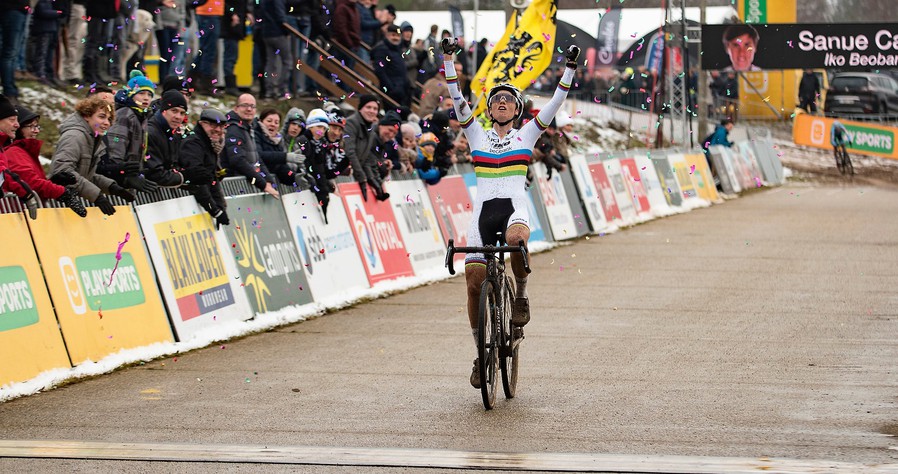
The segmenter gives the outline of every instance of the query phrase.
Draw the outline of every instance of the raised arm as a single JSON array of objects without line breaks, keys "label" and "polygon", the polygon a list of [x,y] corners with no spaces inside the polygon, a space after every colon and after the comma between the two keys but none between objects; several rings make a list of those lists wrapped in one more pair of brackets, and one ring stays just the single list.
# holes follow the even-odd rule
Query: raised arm
[{"label": "raised arm", "polygon": [[444,73],[451,98],[452,98],[457,118],[463,129],[470,144],[479,144],[481,137],[485,135],[483,128],[475,120],[469,105],[466,100],[462,95],[459,88],[457,75],[455,69],[455,53],[459,47],[457,40],[442,39],[441,46],[443,51],[444,63]]},{"label": "raised arm", "polygon": [[577,59],[581,50],[576,46],[570,46],[566,54],[567,61],[565,70],[553,96],[547,104],[541,109],[536,118],[536,125],[540,131],[545,130],[552,121],[567,97],[577,66]]}]

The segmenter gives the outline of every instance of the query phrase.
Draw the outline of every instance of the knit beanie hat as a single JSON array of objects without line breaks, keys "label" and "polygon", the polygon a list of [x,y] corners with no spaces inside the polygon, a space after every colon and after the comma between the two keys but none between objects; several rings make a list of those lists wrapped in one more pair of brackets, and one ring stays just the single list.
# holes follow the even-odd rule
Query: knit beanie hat
[{"label": "knit beanie hat", "polygon": [[18,108],[18,120],[21,127],[33,120],[40,118],[40,114],[34,112],[20,105]]},{"label": "knit beanie hat", "polygon": [[166,91],[173,90],[189,93],[191,92],[190,84],[185,79],[180,77],[176,75],[168,75],[163,79],[162,84],[162,89],[163,95]]},{"label": "knit beanie hat", "polygon": [[358,110],[362,109],[365,105],[371,102],[376,102],[379,106],[380,103],[376,96],[369,94],[363,94],[359,96]]},{"label": "knit beanie hat", "polygon": [[378,125],[385,126],[400,126],[402,122],[398,114],[392,111],[388,112],[379,120]]},{"label": "knit beanie hat", "polygon": [[130,78],[127,85],[128,91],[128,96],[132,97],[136,94],[142,91],[148,91],[153,96],[155,92],[155,86],[140,70],[132,70],[130,74]]},{"label": "knit beanie hat", "polygon": [[439,140],[437,139],[436,135],[430,132],[428,132],[421,135],[418,141],[418,146],[423,147],[429,145],[436,146]]},{"label": "knit beanie hat", "polygon": [[318,126],[328,127],[330,121],[328,115],[321,109],[314,109],[310,111],[308,116],[306,120],[306,127],[310,128]]},{"label": "knit beanie hat", "polygon": [[163,111],[171,109],[171,108],[180,107],[187,111],[188,107],[188,104],[183,94],[177,90],[168,90],[163,93],[160,106]]},{"label": "knit beanie hat", "polygon": [[13,116],[17,116],[18,114],[17,108],[12,104],[6,96],[0,94],[0,119],[4,119]]}]

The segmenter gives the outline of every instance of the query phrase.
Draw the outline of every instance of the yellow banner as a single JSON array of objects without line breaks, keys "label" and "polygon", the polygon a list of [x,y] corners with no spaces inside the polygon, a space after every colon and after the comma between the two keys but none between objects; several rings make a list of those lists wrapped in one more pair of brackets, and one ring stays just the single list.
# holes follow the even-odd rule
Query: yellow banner
[{"label": "yellow banner", "polygon": [[704,154],[686,154],[685,158],[690,167],[690,172],[696,185],[696,190],[699,197],[712,202],[719,200],[719,196],[715,185],[706,159]]},{"label": "yellow banner", "polygon": [[3,250],[0,254],[0,386],[30,379],[47,370],[71,367],[48,293],[24,216],[20,213],[10,214],[0,214],[0,244]]},{"label": "yellow banner", "polygon": [[[845,146],[849,153],[877,156],[898,160],[898,147],[896,147],[896,135],[898,135],[898,127],[891,127],[847,120],[840,120],[846,129],[851,142]],[[797,144],[819,148],[833,150],[831,142],[831,129],[834,119],[802,113],[798,113],[795,118],[793,125],[793,141]]]},{"label": "yellow banner", "polygon": [[37,219],[29,222],[33,238],[56,309],[59,322],[72,362],[77,365],[89,359],[95,361],[124,349],[139,347],[158,342],[172,342],[173,337],[138,228],[130,207],[119,206],[115,215],[105,216],[96,208],[88,208],[88,218],[81,218],[67,209],[39,209]]},{"label": "yellow banner", "polygon": [[474,111],[474,117],[479,115],[486,110],[486,94],[495,84],[510,83],[522,91],[530,86],[531,82],[539,77],[551,63],[555,41],[557,4],[555,0],[534,0],[522,14],[516,13],[509,22],[503,36],[487,56],[471,82],[471,90],[481,98]]}]

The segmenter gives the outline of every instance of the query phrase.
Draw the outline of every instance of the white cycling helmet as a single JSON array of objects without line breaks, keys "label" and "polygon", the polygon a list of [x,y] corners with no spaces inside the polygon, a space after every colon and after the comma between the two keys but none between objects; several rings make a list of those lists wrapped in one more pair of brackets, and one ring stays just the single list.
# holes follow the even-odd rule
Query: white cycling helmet
[{"label": "white cycling helmet", "polygon": [[493,86],[489,92],[487,100],[487,110],[492,105],[493,99],[496,94],[502,91],[509,92],[514,98],[517,110],[514,120],[518,120],[523,115],[524,105],[522,95],[518,88],[511,84],[505,83]]}]

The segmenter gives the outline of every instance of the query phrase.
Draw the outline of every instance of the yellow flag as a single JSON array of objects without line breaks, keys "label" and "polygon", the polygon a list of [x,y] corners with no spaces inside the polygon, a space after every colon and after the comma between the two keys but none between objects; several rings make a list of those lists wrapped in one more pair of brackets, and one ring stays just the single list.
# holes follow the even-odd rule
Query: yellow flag
[{"label": "yellow flag", "polygon": [[[532,81],[538,78],[551,63],[555,41],[557,4],[555,0],[533,0],[523,13],[518,10],[510,20],[502,38],[487,55],[471,83],[471,91],[482,99],[495,84],[510,83],[522,90],[530,86]],[[486,100],[478,100],[473,116],[479,116],[486,109]]]}]

